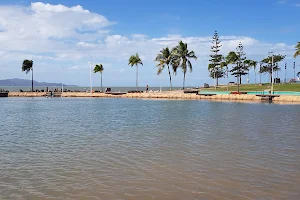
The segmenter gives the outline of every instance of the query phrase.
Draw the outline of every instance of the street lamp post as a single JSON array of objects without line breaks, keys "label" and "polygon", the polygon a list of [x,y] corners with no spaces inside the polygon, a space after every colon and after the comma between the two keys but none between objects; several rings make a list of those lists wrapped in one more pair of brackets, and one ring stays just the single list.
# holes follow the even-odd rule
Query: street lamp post
[{"label": "street lamp post", "polygon": [[92,95],[92,62],[88,62],[90,65],[90,92]]},{"label": "street lamp post", "polygon": [[272,54],[272,83],[271,90],[271,94],[273,94],[274,90],[274,75],[273,77],[274,73],[274,69],[273,65],[274,61],[274,57]]},{"label": "street lamp post", "polygon": [[64,90],[63,85],[63,67],[61,67],[61,82],[62,94]]},{"label": "street lamp post", "polygon": [[270,52],[268,53],[272,55],[271,70],[271,94],[273,94],[274,88],[274,79],[273,74],[274,66],[273,68],[274,58],[274,54],[273,53],[275,52]]},{"label": "street lamp post", "polygon": [[295,61],[293,66],[294,74],[294,80],[296,80],[296,72],[295,69],[296,65]]}]

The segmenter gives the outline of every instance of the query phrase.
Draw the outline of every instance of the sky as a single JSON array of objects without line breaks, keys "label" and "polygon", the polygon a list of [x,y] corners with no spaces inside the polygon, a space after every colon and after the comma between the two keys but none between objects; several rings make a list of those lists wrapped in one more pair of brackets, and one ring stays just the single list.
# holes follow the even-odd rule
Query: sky
[{"label": "sky", "polygon": [[[154,59],[161,49],[167,47],[172,48],[181,40],[187,43],[189,50],[194,50],[198,58],[196,62],[192,60],[193,72],[186,75],[186,86],[201,86],[205,83],[213,85],[214,81],[208,77],[208,68],[211,40],[215,30],[219,33],[222,44],[221,53],[225,55],[236,48],[239,42],[242,42],[247,58],[259,61],[266,57],[270,51],[286,55],[286,59],[279,65],[283,68],[287,62],[288,72],[288,79],[293,77],[293,62],[296,62],[296,69],[300,72],[300,58],[293,59],[294,47],[300,39],[300,0],[192,0],[184,2],[180,0],[125,0],[56,0],[40,1],[0,0],[0,79],[17,78],[31,79],[30,75],[21,71],[21,66],[24,59],[34,59],[34,79],[40,81],[61,83],[63,73],[63,83],[84,86],[89,86],[90,68],[88,61],[94,65],[100,63],[104,65],[103,80],[104,86],[135,86],[136,70],[128,65],[128,60],[131,54],[139,53],[144,65],[139,67],[139,86],[157,86],[161,85],[168,86],[168,74],[166,69],[159,77]],[[182,86],[183,74],[180,69],[175,77],[173,74],[173,86]],[[93,85],[100,86],[100,74],[92,74]],[[250,72],[250,82],[254,82],[254,71]],[[225,84],[227,80],[223,78],[219,82]],[[265,75],[262,80],[267,81],[269,76]],[[278,73],[284,78],[284,70]],[[229,79],[235,81],[234,76]]]}]

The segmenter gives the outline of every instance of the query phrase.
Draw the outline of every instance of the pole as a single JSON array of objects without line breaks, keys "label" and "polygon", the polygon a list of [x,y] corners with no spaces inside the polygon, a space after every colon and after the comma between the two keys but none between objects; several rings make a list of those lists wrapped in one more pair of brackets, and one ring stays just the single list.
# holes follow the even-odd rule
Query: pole
[{"label": "pole", "polygon": [[286,80],[287,74],[287,63],[285,63],[285,83],[287,82],[287,78]]},{"label": "pole", "polygon": [[227,76],[227,92],[229,89],[229,84],[228,71],[228,66],[226,66]]},{"label": "pole", "polygon": [[273,72],[274,68],[273,65],[274,59],[274,55],[272,55],[272,66],[271,64],[272,70],[272,76],[271,74],[272,78],[272,81],[271,79],[272,83],[271,90],[271,94],[273,94],[274,86],[274,79]]},{"label": "pole", "polygon": [[214,72],[215,86],[215,91],[217,89],[217,85],[216,74],[215,69],[214,67]]},{"label": "pole", "polygon": [[138,91],[138,65],[136,65],[136,91]]},{"label": "pole", "polygon": [[34,82],[33,77],[33,55],[32,57],[32,69],[31,67],[32,75],[32,85],[31,83],[32,89],[31,89],[33,93],[33,80]]},{"label": "pole", "polygon": [[295,67],[295,61],[294,63],[294,67],[293,65],[294,73],[294,80],[296,80],[296,76]]},{"label": "pole", "polygon": [[63,85],[63,67],[61,67],[61,82],[62,92],[62,94],[64,90]]},{"label": "pole", "polygon": [[259,72],[260,78],[259,76],[260,80],[260,82],[259,80],[261,86],[262,83],[262,79],[261,81],[262,76],[262,72],[261,74],[262,68],[262,62],[260,62],[260,68]]},{"label": "pole", "polygon": [[90,66],[90,92],[92,95],[92,64],[93,63],[89,62]]}]

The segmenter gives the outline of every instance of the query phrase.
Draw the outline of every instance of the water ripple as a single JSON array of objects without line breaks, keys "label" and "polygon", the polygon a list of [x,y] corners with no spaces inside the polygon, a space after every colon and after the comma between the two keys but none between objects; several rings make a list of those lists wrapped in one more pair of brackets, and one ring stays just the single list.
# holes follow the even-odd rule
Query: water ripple
[{"label": "water ripple", "polygon": [[20,200],[31,199],[82,199],[86,200],[103,199],[293,199],[300,199],[300,123],[300,106],[209,102],[199,101],[164,100],[158,101],[135,99],[77,99],[8,98],[0,100],[0,121],[1,125],[0,138],[0,199],[16,199]]}]

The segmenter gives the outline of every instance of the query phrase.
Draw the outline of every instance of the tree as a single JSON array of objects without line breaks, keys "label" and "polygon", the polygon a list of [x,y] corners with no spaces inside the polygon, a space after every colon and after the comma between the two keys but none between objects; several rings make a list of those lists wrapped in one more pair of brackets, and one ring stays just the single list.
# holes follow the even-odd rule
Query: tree
[{"label": "tree", "polygon": [[295,47],[296,51],[294,55],[294,58],[297,58],[295,57],[300,56],[300,43],[299,41]]},{"label": "tree", "polygon": [[22,65],[22,69],[23,73],[25,71],[27,75],[31,70],[32,76],[32,86],[31,90],[33,93],[33,61],[31,60],[26,60],[28,59],[24,60]]},{"label": "tree", "polygon": [[143,64],[137,52],[134,56],[133,54],[129,59],[129,61],[128,66],[129,64],[132,68],[135,64],[136,68],[136,91],[138,91],[138,66],[139,64],[143,65]]},{"label": "tree", "polygon": [[227,90],[229,90],[229,82],[228,71],[229,73],[228,66],[229,64],[225,58],[222,58],[223,61],[220,63],[220,66],[223,70],[225,67],[225,72],[224,72],[226,76],[227,80]]},{"label": "tree", "polygon": [[209,76],[216,80],[215,87],[216,88],[219,84],[218,80],[220,79],[218,78],[221,78],[225,76],[225,73],[224,68],[221,67],[221,64],[219,67],[215,67],[217,66],[211,63],[208,65],[209,75]]},{"label": "tree", "polygon": [[182,43],[184,42],[180,41],[177,46],[172,49],[173,61],[174,64],[173,67],[174,72],[176,73],[178,67],[181,67],[183,71],[184,75],[183,82],[183,90],[185,87],[185,81],[187,69],[188,67],[191,73],[192,71],[192,64],[190,60],[191,58],[197,60],[197,58],[194,52],[195,51],[189,51],[187,45],[187,43]]},{"label": "tree", "polygon": [[[269,56],[265,58],[261,61],[262,64],[261,68],[260,73],[268,73],[270,76],[270,81],[271,83],[273,78],[272,71],[272,67],[273,69],[273,72],[279,71],[281,70],[279,66],[278,67],[278,63],[282,61],[285,57],[286,56],[282,55],[278,54],[278,55]],[[272,66],[272,56],[273,58],[273,67]]]},{"label": "tree", "polygon": [[102,74],[104,70],[104,68],[102,64],[97,65],[99,64],[95,65],[94,72],[95,73],[100,73],[101,75],[101,92],[103,92],[102,78]]},{"label": "tree", "polygon": [[260,81],[259,80],[260,84],[262,84],[262,80],[261,79],[262,79],[262,75],[264,72],[263,73],[263,69],[262,65],[263,67],[263,62],[260,61],[260,63],[259,61],[260,65],[259,72],[258,72],[260,76]]},{"label": "tree", "polygon": [[300,78],[300,72],[298,72],[297,75],[298,78]]},{"label": "tree", "polygon": [[242,82],[242,76],[247,75],[248,73],[248,68],[245,64],[244,62],[246,59],[245,55],[246,55],[243,50],[243,46],[241,42],[240,42],[237,48],[235,54],[237,55],[233,57],[236,59],[235,62],[236,66],[234,66],[230,71],[232,76],[233,75],[238,78],[237,79],[238,87]]},{"label": "tree", "polygon": [[256,83],[256,71],[257,61],[255,61],[247,59],[247,60],[244,61],[245,68],[246,66],[248,69],[248,79],[249,81],[249,76],[250,72],[249,74],[251,68],[253,67],[254,68],[255,78],[255,85]]},{"label": "tree", "polygon": [[256,69],[258,62],[256,61],[252,61],[250,65],[252,67],[253,67],[254,72],[255,76],[255,86],[257,83],[257,74]]},{"label": "tree", "polygon": [[222,61],[222,56],[219,52],[222,45],[220,44],[221,42],[219,39],[219,37],[217,32],[216,30],[212,39],[212,43],[211,50],[212,54],[210,55],[211,59],[210,60],[209,59],[210,63],[208,66],[208,70],[210,74],[210,77],[216,80],[215,89],[218,85],[218,79],[223,77],[225,74],[224,70],[223,69],[220,65]]},{"label": "tree", "polygon": [[173,56],[172,56],[171,52],[167,46],[166,48],[162,49],[155,59],[155,61],[160,62],[157,64],[158,70],[157,74],[160,75],[163,70],[165,66],[167,66],[169,75],[170,85],[170,90],[172,90],[172,81],[170,69],[170,65],[172,65]]}]

